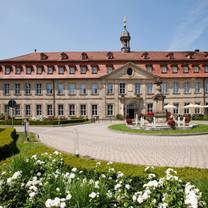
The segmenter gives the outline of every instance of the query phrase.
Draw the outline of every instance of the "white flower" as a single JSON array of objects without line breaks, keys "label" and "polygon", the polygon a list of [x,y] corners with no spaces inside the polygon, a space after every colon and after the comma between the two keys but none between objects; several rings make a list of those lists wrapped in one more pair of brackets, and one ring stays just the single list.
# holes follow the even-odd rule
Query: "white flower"
[{"label": "white flower", "polygon": [[99,189],[99,181],[96,181],[95,184],[95,188]]},{"label": "white flower", "polygon": [[13,180],[14,178],[14,180],[21,176],[21,171],[18,171],[14,173],[12,177]]},{"label": "white flower", "polygon": [[148,179],[150,180],[156,177],[157,176],[153,173],[149,173],[151,174],[148,174]]},{"label": "white flower", "polygon": [[130,189],[130,185],[128,184],[126,184],[125,187],[128,191]]},{"label": "white flower", "polygon": [[66,203],[65,202],[61,202],[60,207],[61,208],[65,208],[66,207]]},{"label": "white flower", "polygon": [[93,192],[90,194],[89,193],[89,197],[93,199],[97,196],[97,193]]},{"label": "white flower", "polygon": [[33,197],[37,194],[35,192],[31,192],[29,195],[30,198],[35,198]]},{"label": "white flower", "polygon": [[168,206],[168,204],[166,203],[162,203],[158,205],[158,208],[167,208]]},{"label": "white flower", "polygon": [[155,188],[158,187],[158,182],[155,180],[151,181],[147,182],[149,183],[143,185],[143,187],[151,187]]},{"label": "white flower", "polygon": [[36,160],[37,159],[37,155],[35,154],[31,156],[31,158]]},{"label": "white flower", "polygon": [[60,188],[57,187],[56,190],[58,192],[60,192]]},{"label": "white flower", "polygon": [[114,188],[116,190],[117,190],[123,185],[119,184],[116,184]]},{"label": "white flower", "polygon": [[77,170],[77,168],[72,168],[72,172],[76,172]]},{"label": "white flower", "polygon": [[41,173],[39,172],[38,171],[37,176],[41,176]]},{"label": "white flower", "polygon": [[56,151],[53,152],[54,155],[57,155],[62,154],[60,152]]},{"label": "white flower", "polygon": [[112,192],[109,190],[108,189],[107,196],[110,198],[112,198]]},{"label": "white flower", "polygon": [[46,203],[45,201],[45,206],[48,208],[52,207],[51,206],[52,199],[51,201],[51,199],[47,199]]},{"label": "white flower", "polygon": [[110,161],[106,164],[108,165],[112,165],[113,163],[114,162]]},{"label": "white flower", "polygon": [[149,166],[145,168],[145,172],[146,172],[150,170],[154,170],[154,167],[153,166]]},{"label": "white flower", "polygon": [[73,173],[72,172],[69,176],[69,178],[73,179],[74,177],[75,179],[75,174]]},{"label": "white flower", "polygon": [[100,166],[101,164],[101,162],[97,162],[96,165],[96,166]]},{"label": "white flower", "polygon": [[133,195],[132,200],[135,202],[137,198],[136,195]]},{"label": "white flower", "polygon": [[119,171],[117,177],[118,178],[123,177],[125,175],[123,173]]},{"label": "white flower", "polygon": [[7,177],[7,184],[10,185],[11,185],[12,179],[10,176],[8,179]]},{"label": "white flower", "polygon": [[72,197],[73,196],[69,193],[68,195],[67,193],[66,200],[70,200]]}]

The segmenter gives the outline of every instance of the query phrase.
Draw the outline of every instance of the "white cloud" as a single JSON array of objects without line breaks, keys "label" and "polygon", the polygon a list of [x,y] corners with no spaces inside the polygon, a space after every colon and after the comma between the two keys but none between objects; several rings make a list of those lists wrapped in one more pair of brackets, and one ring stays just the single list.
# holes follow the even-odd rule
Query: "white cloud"
[{"label": "white cloud", "polygon": [[197,2],[196,0],[196,5],[193,5],[193,8],[179,25],[177,26],[176,31],[171,42],[169,47],[168,50],[188,50],[192,43],[198,39],[201,35],[208,27],[208,12],[207,14],[208,6],[208,1],[206,0],[198,0]]}]

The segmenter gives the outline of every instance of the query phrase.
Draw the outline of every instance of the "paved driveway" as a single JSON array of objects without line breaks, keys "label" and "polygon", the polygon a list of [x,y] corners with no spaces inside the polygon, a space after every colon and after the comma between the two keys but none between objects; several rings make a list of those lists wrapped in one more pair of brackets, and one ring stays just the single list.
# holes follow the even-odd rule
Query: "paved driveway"
[{"label": "paved driveway", "polygon": [[[66,152],[75,153],[75,151],[79,151],[80,155],[87,156],[98,159],[127,163],[160,166],[168,166],[183,167],[187,166],[191,167],[208,168],[208,135],[194,136],[172,136],[174,137],[158,136],[132,135],[110,131],[107,127],[111,124],[111,122],[101,122],[101,123],[81,125],[79,126],[57,127],[30,127],[30,130],[38,134],[42,142],[47,145]],[[17,126],[17,130],[21,130],[23,129]]]}]

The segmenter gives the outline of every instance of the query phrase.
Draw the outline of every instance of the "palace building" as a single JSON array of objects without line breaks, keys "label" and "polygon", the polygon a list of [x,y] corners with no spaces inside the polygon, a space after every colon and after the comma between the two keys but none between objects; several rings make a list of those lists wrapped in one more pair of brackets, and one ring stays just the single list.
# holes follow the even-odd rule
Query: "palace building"
[{"label": "palace building", "polygon": [[121,51],[73,52],[36,52],[0,61],[0,113],[8,113],[8,102],[12,97],[17,103],[15,111],[16,116],[22,117],[53,116],[76,117],[85,116],[89,118],[96,116],[103,119],[113,117],[119,114],[133,118],[137,114],[150,112],[154,112],[156,104],[153,99],[156,90],[155,81],[159,79],[162,81],[161,90],[166,97],[164,103],[173,105],[177,108],[171,110],[173,114],[196,113],[207,113],[205,108],[188,109],[183,107],[191,103],[203,105],[208,105],[208,52],[202,52],[198,50],[192,51],[131,51],[130,44],[131,38],[126,26],[126,21],[124,21],[123,30],[120,37],[121,45]]}]

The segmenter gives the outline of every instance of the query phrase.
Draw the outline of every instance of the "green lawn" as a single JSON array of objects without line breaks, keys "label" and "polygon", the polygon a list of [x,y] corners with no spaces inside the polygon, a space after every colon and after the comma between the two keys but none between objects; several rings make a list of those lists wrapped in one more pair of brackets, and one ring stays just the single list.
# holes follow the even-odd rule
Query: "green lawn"
[{"label": "green lawn", "polygon": [[[34,135],[31,133],[31,142],[26,142],[25,138],[23,133],[18,133],[18,137],[16,143],[17,148],[19,151],[19,153],[13,156],[9,157],[5,160],[0,161],[0,169],[3,170],[5,166],[9,164],[14,158],[21,157],[28,157],[34,154],[39,154],[44,152],[48,152],[50,153],[54,151],[54,149],[48,147],[37,141]],[[207,202],[208,202],[208,169],[186,168],[174,168],[178,173],[181,178],[188,181],[191,181],[197,185],[201,190],[203,192]],[[82,157],[77,157],[71,154],[62,153],[65,163],[71,166],[86,169],[94,169],[97,161],[90,159]],[[136,176],[143,176],[145,166],[139,165],[135,165],[119,163],[114,163],[113,166],[116,169],[121,171],[127,175]],[[156,170],[159,175],[162,176],[167,167],[156,167]],[[106,162],[102,161],[101,171],[105,171],[107,169]],[[1,137],[0,140],[1,143]]]},{"label": "green lawn", "polygon": [[129,128],[124,124],[117,124],[109,126],[110,129],[118,131],[130,133],[137,134],[155,135],[174,135],[189,134],[206,133],[208,134],[208,125],[203,124],[199,124],[198,126],[188,130],[177,130],[172,129],[168,130],[149,130],[133,129]]}]

